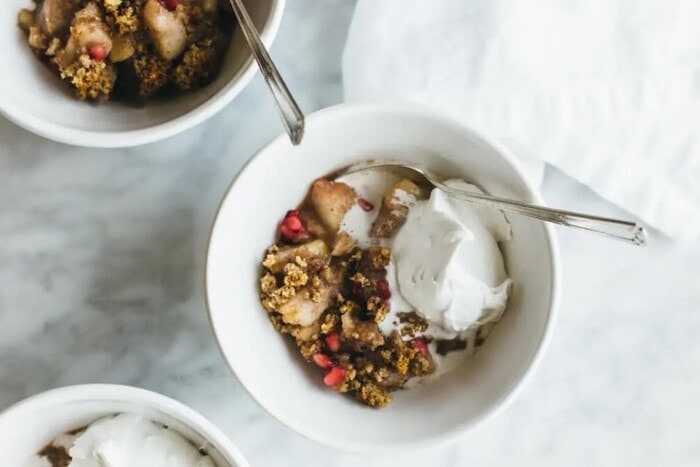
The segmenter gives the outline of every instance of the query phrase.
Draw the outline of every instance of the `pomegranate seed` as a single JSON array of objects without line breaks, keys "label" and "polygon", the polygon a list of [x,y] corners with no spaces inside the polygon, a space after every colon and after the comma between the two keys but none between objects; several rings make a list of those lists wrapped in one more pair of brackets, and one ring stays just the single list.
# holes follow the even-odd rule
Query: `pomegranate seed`
[{"label": "pomegranate seed", "polygon": [[299,210],[292,210],[287,212],[283,220],[280,228],[283,236],[288,240],[295,242],[298,242],[309,238],[308,232],[299,217]]},{"label": "pomegranate seed", "polygon": [[179,3],[179,0],[162,0],[164,7],[170,11],[174,11],[177,7]]},{"label": "pomegranate seed", "polygon": [[101,61],[105,59],[107,54],[106,55],[106,50],[104,45],[100,44],[95,44],[88,46],[88,53],[90,57],[94,60]]},{"label": "pomegranate seed", "polygon": [[391,297],[391,293],[388,282],[385,280],[381,280],[377,282],[376,286],[379,293],[383,299],[387,300]]},{"label": "pomegranate seed", "polygon": [[287,217],[284,222],[285,226],[286,226],[293,231],[298,231],[302,229],[303,225],[301,221],[298,217]]},{"label": "pomegranate seed", "polygon": [[340,342],[338,333],[333,332],[335,333],[328,334],[325,338],[325,342],[329,350],[333,352],[337,352],[340,348]]},{"label": "pomegranate seed", "polygon": [[312,358],[315,364],[320,367],[325,369],[330,368],[333,364],[332,360],[327,356],[323,354],[319,353],[313,355]]},{"label": "pomegranate seed", "polygon": [[368,212],[373,210],[374,209],[374,205],[367,200],[363,198],[359,198],[357,202],[358,202],[358,204],[364,211]]},{"label": "pomegranate seed", "polygon": [[324,376],[323,381],[327,386],[336,386],[344,382],[346,375],[346,370],[340,367],[334,367],[329,369]]},{"label": "pomegranate seed", "polygon": [[425,342],[422,338],[416,338],[412,340],[412,342],[418,350],[420,354],[424,357],[428,355],[428,350],[427,346]]},{"label": "pomegranate seed", "polygon": [[290,229],[285,224],[281,224],[281,231],[284,237],[288,239],[293,239],[295,232]]}]

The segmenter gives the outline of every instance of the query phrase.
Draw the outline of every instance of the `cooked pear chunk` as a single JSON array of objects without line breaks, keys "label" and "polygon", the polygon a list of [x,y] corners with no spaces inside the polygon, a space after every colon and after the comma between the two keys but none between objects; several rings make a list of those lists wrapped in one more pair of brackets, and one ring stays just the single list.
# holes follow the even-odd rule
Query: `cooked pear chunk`
[{"label": "cooked pear chunk", "polygon": [[325,264],[330,252],[328,246],[323,240],[317,239],[303,244],[286,246],[270,250],[262,264],[266,268],[273,274],[277,274],[283,272],[286,265],[291,262],[295,262],[298,256],[302,262],[310,263],[321,262]]},{"label": "cooked pear chunk", "polygon": [[426,199],[427,195],[427,191],[408,179],[402,179],[393,185],[384,197],[380,210],[370,230],[370,236],[374,237],[387,238],[391,236],[405,221],[411,204],[418,200]]},{"label": "cooked pear chunk", "polygon": [[321,221],[332,233],[337,232],[344,216],[354,203],[356,198],[356,194],[353,188],[346,184],[341,182],[335,182],[322,179],[318,179],[312,185],[310,191],[309,200]]}]

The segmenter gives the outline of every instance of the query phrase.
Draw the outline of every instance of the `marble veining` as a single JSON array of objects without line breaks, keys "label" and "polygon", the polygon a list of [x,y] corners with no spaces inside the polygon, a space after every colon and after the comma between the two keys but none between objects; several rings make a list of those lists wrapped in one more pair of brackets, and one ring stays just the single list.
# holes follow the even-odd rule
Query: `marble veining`
[{"label": "marble veining", "polygon": [[[563,273],[560,315],[554,337],[537,373],[510,407],[456,443],[416,453],[385,457],[348,455],[316,444],[289,431],[255,404],[228,369],[218,351],[206,317],[203,295],[204,250],[216,206],[234,174],[255,151],[282,130],[259,75],[232,105],[203,125],[161,143],[124,150],[86,150],[53,143],[32,135],[0,117],[0,408],[48,388],[77,383],[108,382],[138,385],[172,396],[199,410],[230,435],[254,466],[320,466],[585,465],[698,465],[700,461],[700,404],[695,400],[700,383],[700,287],[700,253],[690,245],[682,245],[657,235],[649,248],[642,250],[583,234],[559,230]],[[290,0],[273,54],[306,112],[341,101],[340,57],[353,6],[352,0]],[[552,168],[545,175],[544,194],[551,204],[612,214],[624,214]]]}]

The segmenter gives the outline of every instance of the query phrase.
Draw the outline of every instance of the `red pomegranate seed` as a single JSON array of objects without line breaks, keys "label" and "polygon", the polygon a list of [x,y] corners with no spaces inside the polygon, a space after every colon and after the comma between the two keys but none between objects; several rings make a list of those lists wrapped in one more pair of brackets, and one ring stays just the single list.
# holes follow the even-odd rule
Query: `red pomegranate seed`
[{"label": "red pomegranate seed", "polygon": [[364,211],[368,212],[373,210],[374,209],[374,205],[367,200],[363,198],[359,198],[357,202],[358,202],[358,204]]},{"label": "red pomegranate seed", "polygon": [[320,367],[325,369],[330,368],[333,364],[332,360],[327,356],[323,354],[319,353],[313,355],[312,358],[315,364]]},{"label": "red pomegranate seed", "polygon": [[293,231],[288,227],[284,224],[282,224],[281,227],[281,231],[283,236],[287,239],[293,239],[295,235],[295,232]]},{"label": "red pomegranate seed", "polygon": [[179,0],[162,0],[164,7],[170,11],[174,11],[177,7],[179,3]]},{"label": "red pomegranate seed", "polygon": [[88,53],[90,57],[94,60],[100,61],[104,60],[107,56],[105,46],[101,44],[93,44],[88,47]]},{"label": "red pomegranate seed", "polygon": [[323,379],[324,384],[328,386],[336,386],[344,382],[346,375],[346,370],[340,367],[333,367],[327,371]]},{"label": "red pomegranate seed", "polygon": [[391,291],[388,282],[385,280],[381,280],[377,282],[377,289],[379,293],[383,299],[387,300],[392,297],[391,296]]},{"label": "red pomegranate seed", "polygon": [[340,342],[338,333],[333,332],[335,333],[328,334],[325,338],[325,342],[329,350],[333,352],[337,352],[340,348]]},{"label": "red pomegranate seed", "polygon": [[283,220],[280,228],[283,236],[288,240],[295,242],[298,242],[310,238],[307,231],[299,217],[299,210],[292,210],[287,212]]},{"label": "red pomegranate seed", "polygon": [[427,345],[423,339],[421,338],[416,338],[412,340],[412,342],[416,347],[421,355],[424,356],[424,357],[428,355],[428,350]]},{"label": "red pomegranate seed", "polygon": [[295,232],[300,230],[304,227],[301,221],[298,217],[287,217],[284,222],[285,225],[290,229]]}]

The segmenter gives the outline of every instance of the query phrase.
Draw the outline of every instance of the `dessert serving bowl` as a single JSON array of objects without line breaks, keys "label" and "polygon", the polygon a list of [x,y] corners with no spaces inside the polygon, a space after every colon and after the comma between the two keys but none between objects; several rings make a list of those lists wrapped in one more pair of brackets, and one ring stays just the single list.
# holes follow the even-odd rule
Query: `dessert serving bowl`
[{"label": "dessert serving bowl", "polygon": [[424,166],[445,176],[461,178],[480,187],[489,194],[542,204],[542,199],[507,150],[460,125],[416,107],[343,105],[320,111],[310,117],[303,145],[294,148],[282,135],[259,152],[236,177],[223,200],[212,230],[206,267],[207,299],[212,326],[227,362],[255,400],[280,421],[309,438],[342,449],[360,451],[414,448],[451,440],[509,403],[535,368],[551,333],[556,312],[558,273],[556,246],[551,227],[533,219],[510,215],[513,238],[501,246],[513,287],[505,314],[479,352],[460,368],[430,383],[395,393],[394,403],[384,409],[371,409],[331,391],[322,384],[317,369],[305,362],[292,343],[275,331],[259,301],[260,263],[282,217],[302,199],[310,182],[358,162],[369,160],[398,159]]},{"label": "dessert serving bowl", "polygon": [[224,434],[197,412],[174,400],[154,392],[127,386],[103,384],[89,384],[59,388],[30,397],[0,412],[0,450],[4,466],[18,466],[29,465],[28,461],[57,436],[82,428],[103,417],[119,413],[129,413],[139,415],[166,426],[198,447],[202,447],[218,467],[245,467],[249,465],[240,452]]},{"label": "dessert serving bowl", "polygon": [[[32,0],[10,0],[4,2],[0,14],[0,66],[4,72],[0,82],[0,112],[20,126],[47,138],[72,145],[95,147],[122,147],[138,145],[156,141],[186,130],[210,117],[227,105],[249,83],[257,68],[239,26],[233,30],[233,37],[219,73],[213,82],[199,90],[150,102],[140,107],[111,102],[97,105],[77,100],[71,89],[34,55],[28,44],[26,35],[18,26],[18,13],[24,8],[33,9]],[[277,33],[286,0],[245,0],[245,5],[265,44],[269,47]]]}]

